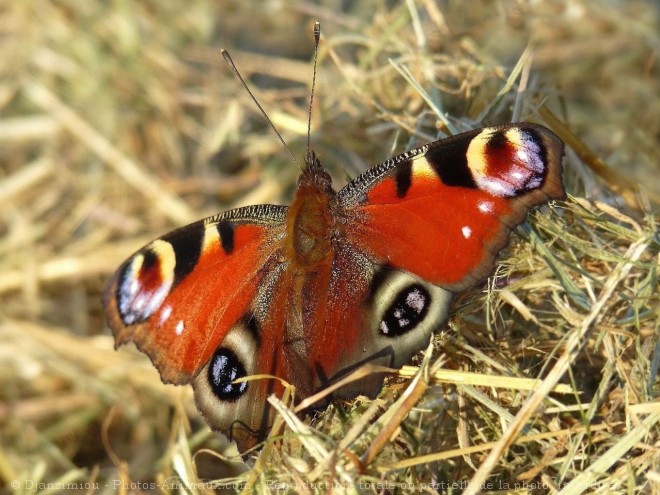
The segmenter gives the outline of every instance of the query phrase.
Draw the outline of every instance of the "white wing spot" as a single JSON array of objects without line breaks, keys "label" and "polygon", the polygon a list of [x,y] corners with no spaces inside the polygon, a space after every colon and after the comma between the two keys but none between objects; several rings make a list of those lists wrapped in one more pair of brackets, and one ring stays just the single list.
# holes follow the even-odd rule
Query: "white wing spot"
[{"label": "white wing spot", "polygon": [[180,320],[177,324],[175,330],[176,335],[179,336],[183,333],[184,329],[184,324],[183,320]]},{"label": "white wing spot", "polygon": [[143,310],[144,314],[148,317],[155,313],[162,303],[169,292],[169,285],[161,285],[158,289],[148,296],[148,301]]},{"label": "white wing spot", "polygon": [[497,197],[510,197],[515,195],[515,189],[510,185],[505,182],[499,178],[491,178],[486,176],[482,176],[477,178],[477,182],[480,188],[481,189],[486,191]]},{"label": "white wing spot", "polygon": [[426,304],[426,299],[422,293],[418,290],[414,290],[407,295],[406,299],[406,303],[410,308],[414,309],[417,314],[420,314],[424,308]]},{"label": "white wing spot", "polygon": [[161,310],[159,321],[159,325],[163,325],[171,315],[172,313],[172,306],[168,305]]},{"label": "white wing spot", "polygon": [[494,209],[494,205],[492,202],[488,201],[482,201],[478,203],[478,209],[483,213],[492,213]]},{"label": "white wing spot", "polygon": [[471,237],[472,231],[470,227],[469,226],[465,226],[463,227],[462,227],[461,231],[465,239],[467,239]]},{"label": "white wing spot", "polygon": [[145,293],[139,293],[134,297],[132,306],[132,310],[134,311],[143,312],[145,307],[146,307],[148,301],[147,296]]}]

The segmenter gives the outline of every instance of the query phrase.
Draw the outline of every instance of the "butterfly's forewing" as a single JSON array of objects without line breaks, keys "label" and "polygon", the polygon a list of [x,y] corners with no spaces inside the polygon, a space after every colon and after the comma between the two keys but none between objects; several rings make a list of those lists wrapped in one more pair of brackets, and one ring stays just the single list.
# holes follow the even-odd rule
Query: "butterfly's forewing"
[{"label": "butterfly's forewing", "polygon": [[130,257],[114,275],[104,295],[104,304],[117,346],[132,341],[151,358],[165,383],[187,384],[210,358],[231,328],[243,319],[251,311],[257,290],[266,274],[265,268],[283,237],[286,207],[262,206],[241,208],[191,224],[152,242]]},{"label": "butterfly's forewing", "polygon": [[549,129],[532,124],[513,124],[472,131],[426,145],[389,160],[361,175],[339,192],[339,198],[351,218],[345,230],[348,241],[381,263],[411,272],[434,284],[453,291],[463,290],[487,276],[492,271],[495,256],[507,242],[511,230],[523,220],[530,207],[564,195],[561,174],[563,144]]}]

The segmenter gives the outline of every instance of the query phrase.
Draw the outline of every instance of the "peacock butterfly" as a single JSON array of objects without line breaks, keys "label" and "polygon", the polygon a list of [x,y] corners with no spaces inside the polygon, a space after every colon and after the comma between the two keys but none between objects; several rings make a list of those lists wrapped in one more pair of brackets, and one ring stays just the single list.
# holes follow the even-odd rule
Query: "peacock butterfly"
[{"label": "peacock butterfly", "polygon": [[[561,176],[564,143],[545,127],[524,122],[472,130],[410,150],[367,170],[336,192],[330,176],[312,151],[307,154],[291,206],[257,205],[230,210],[171,232],[145,246],[123,263],[111,280],[104,294],[104,305],[117,346],[132,341],[149,356],[165,383],[192,384],[198,409],[213,429],[224,431],[236,440],[241,452],[265,436],[274,417],[265,398],[283,391],[278,379],[233,383],[236,378],[257,374],[272,374],[294,385],[299,400],[336,381],[363,362],[399,367],[426,345],[431,334],[446,322],[453,294],[477,283],[492,271],[496,255],[507,243],[511,230],[522,221],[531,207],[565,195]],[[368,380],[344,393],[349,396],[377,394],[383,384],[381,378]]]}]

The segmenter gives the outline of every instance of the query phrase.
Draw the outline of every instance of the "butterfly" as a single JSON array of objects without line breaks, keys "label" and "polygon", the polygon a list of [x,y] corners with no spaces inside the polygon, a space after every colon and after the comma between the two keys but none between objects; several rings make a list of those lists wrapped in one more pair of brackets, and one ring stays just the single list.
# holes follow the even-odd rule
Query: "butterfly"
[{"label": "butterfly", "polygon": [[[279,380],[234,381],[255,374],[272,374],[295,386],[296,397],[302,400],[367,362],[398,368],[427,345],[431,334],[446,322],[453,294],[475,285],[491,273],[497,253],[507,244],[511,230],[523,220],[531,207],[565,195],[562,179],[563,142],[547,128],[531,123],[515,123],[470,131],[418,147],[370,168],[336,192],[330,176],[314,153],[309,151],[290,206],[260,205],[237,208],[196,222],[158,238],[128,258],[114,274],[104,294],[104,306],[117,346],[131,341],[151,359],[165,383],[192,384],[197,407],[211,428],[228,433],[242,451],[264,438],[274,418],[265,398],[284,389]],[[375,395],[382,386],[382,378],[354,385],[345,395]]]}]

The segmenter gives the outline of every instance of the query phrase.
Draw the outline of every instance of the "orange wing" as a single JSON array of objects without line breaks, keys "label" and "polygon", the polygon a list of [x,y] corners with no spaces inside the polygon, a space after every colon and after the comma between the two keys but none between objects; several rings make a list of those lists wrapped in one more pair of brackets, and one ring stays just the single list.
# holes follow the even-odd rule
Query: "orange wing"
[{"label": "orange wing", "polygon": [[[326,293],[317,299],[313,293],[307,296],[311,309],[308,324],[309,352],[308,360],[313,376],[312,382],[315,389],[319,389],[342,378],[363,364],[367,363],[396,368],[406,363],[414,354],[428,345],[430,337],[446,320],[453,294],[409,272],[376,263],[347,243],[340,243],[336,251]],[[337,395],[344,397],[352,397],[361,394],[374,397],[381,389],[383,376],[376,375],[344,388]]]},{"label": "orange wing", "polygon": [[506,245],[511,230],[523,220],[530,207],[565,195],[561,176],[562,170],[563,144],[549,129],[531,124],[513,124],[477,130],[432,143],[391,159],[361,175],[339,192],[339,198],[349,218],[345,228],[345,236],[351,244],[379,263],[411,272],[428,281],[452,291],[460,291],[483,279],[492,271],[496,254]]},{"label": "orange wing", "polygon": [[208,360],[232,327],[249,313],[258,288],[265,276],[265,269],[281,243],[286,208],[264,205],[237,209],[192,224],[174,231],[144,247],[127,260],[114,275],[104,295],[104,304],[117,346],[132,341],[151,358],[165,383],[187,384]]}]

